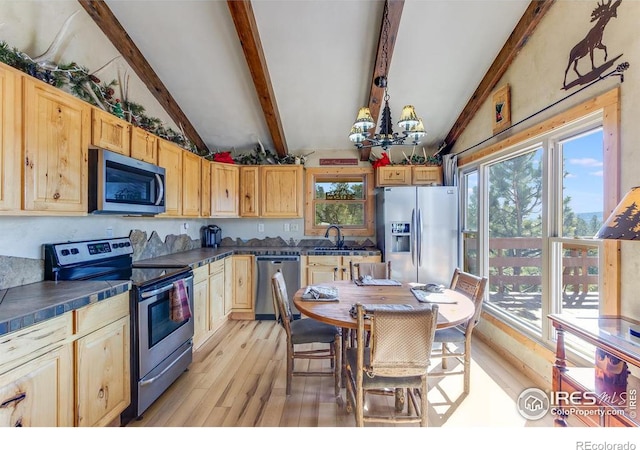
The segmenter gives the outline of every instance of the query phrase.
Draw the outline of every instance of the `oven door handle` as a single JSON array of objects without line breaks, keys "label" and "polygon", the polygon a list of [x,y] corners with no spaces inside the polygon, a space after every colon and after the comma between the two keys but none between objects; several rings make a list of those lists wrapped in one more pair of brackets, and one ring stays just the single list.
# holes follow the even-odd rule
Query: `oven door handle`
[{"label": "oven door handle", "polygon": [[143,386],[151,384],[161,377],[168,371],[186,354],[192,351],[192,347],[188,347],[184,352],[180,354],[180,356],[174,359],[171,364],[170,364],[160,373],[154,377],[140,382],[140,386]]},{"label": "oven door handle", "polygon": [[[172,290],[174,288],[173,284],[170,284],[170,285],[147,292],[145,292],[141,293],[141,298],[143,299],[147,299],[168,291]],[[193,275],[189,277],[184,279],[185,283],[193,279]]]}]

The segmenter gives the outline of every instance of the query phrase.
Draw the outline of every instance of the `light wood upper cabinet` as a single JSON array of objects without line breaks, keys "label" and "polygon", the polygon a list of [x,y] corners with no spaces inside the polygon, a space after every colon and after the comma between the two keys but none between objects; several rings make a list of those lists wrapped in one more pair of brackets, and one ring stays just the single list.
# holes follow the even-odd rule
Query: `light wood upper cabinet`
[{"label": "light wood upper cabinet", "polygon": [[165,168],[165,202],[166,210],[165,215],[174,216],[182,216],[182,194],[183,154],[184,150],[177,145],[163,139],[158,139],[158,165]]},{"label": "light wood upper cabinet", "polygon": [[212,200],[211,191],[211,162],[207,160],[203,159],[201,163],[201,217],[211,217],[211,204]]},{"label": "light wood upper cabinet", "polygon": [[20,120],[21,114],[22,95],[20,90],[22,77],[13,70],[0,65],[0,211],[14,211],[20,209],[21,179],[21,166],[20,162],[21,142],[21,124]]},{"label": "light wood upper cabinet", "polygon": [[443,171],[442,166],[412,166],[412,185],[428,185],[439,186],[443,184]]},{"label": "light wood upper cabinet", "polygon": [[182,205],[182,215],[187,216],[196,217],[200,216],[201,196],[201,164],[207,162],[203,162],[201,157],[189,151],[183,150],[182,173],[183,192]]},{"label": "light wood upper cabinet", "polygon": [[211,190],[212,204],[211,213],[212,217],[239,217],[238,197],[239,187],[239,167],[233,164],[215,163],[211,164],[212,173],[211,171],[212,192]]},{"label": "light wood upper cabinet", "polygon": [[91,109],[90,105],[40,81],[24,76],[24,163],[25,171],[24,210],[60,212],[87,212],[87,156],[91,132]]},{"label": "light wood upper cabinet", "polygon": [[136,127],[132,127],[131,135],[130,156],[136,159],[154,164],[158,164],[157,147],[159,138],[155,135],[140,128]]},{"label": "light wood upper cabinet", "polygon": [[131,124],[126,121],[115,116],[96,107],[92,107],[92,134],[91,143],[94,147],[107,149],[130,157]]},{"label": "light wood upper cabinet", "polygon": [[260,166],[260,194],[261,198],[260,207],[260,216],[268,218],[299,218],[303,217],[303,166],[299,165],[276,165],[274,166]]},{"label": "light wood upper cabinet", "polygon": [[259,197],[258,192],[259,166],[242,166],[240,169],[240,192],[239,196],[240,216],[243,217],[259,217]]},{"label": "light wood upper cabinet", "polygon": [[43,355],[0,375],[0,427],[66,427],[73,426],[73,365],[71,348],[70,344],[65,344]]},{"label": "light wood upper cabinet", "polygon": [[410,165],[402,166],[389,166],[385,166],[376,168],[376,187],[389,186],[407,186],[411,185],[412,176],[411,167]]}]

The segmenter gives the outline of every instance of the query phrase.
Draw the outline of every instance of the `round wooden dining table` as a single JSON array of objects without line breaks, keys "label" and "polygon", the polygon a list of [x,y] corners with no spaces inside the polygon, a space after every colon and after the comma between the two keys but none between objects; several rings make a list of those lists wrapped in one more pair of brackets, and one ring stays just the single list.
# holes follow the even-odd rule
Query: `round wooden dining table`
[{"label": "round wooden dining table", "polygon": [[[417,309],[432,304],[438,304],[438,312],[437,329],[441,329],[456,326],[464,323],[471,318],[474,313],[475,308],[471,299],[459,292],[449,289],[444,289],[442,293],[428,293],[428,303],[419,302],[410,289],[418,283],[402,283],[398,285],[359,285],[349,280],[341,280],[332,282],[318,283],[313,286],[331,287],[337,289],[337,300],[329,301],[325,300],[315,301],[303,298],[306,287],[301,288],[294,294],[293,303],[302,315],[342,328],[341,349],[342,386],[345,387],[345,378],[346,350],[349,343],[348,335],[354,336],[347,331],[357,329],[357,319],[350,314],[351,307],[357,303],[365,305],[376,304],[402,304],[410,305]],[[369,329],[370,325],[368,319],[365,323],[365,329]]]},{"label": "round wooden dining table", "polygon": [[306,287],[299,289],[293,297],[293,303],[302,315],[343,328],[352,329],[357,328],[357,320],[349,314],[351,308],[355,303],[370,304],[406,304],[418,309],[430,304],[438,304],[438,315],[437,328],[441,329],[459,325],[467,321],[474,314],[474,304],[467,296],[454,290],[446,289],[441,293],[429,293],[428,297],[429,303],[420,303],[409,289],[417,283],[403,283],[399,285],[367,285],[361,286],[347,280],[315,284],[319,286],[337,288],[338,301],[315,301],[303,298]]}]

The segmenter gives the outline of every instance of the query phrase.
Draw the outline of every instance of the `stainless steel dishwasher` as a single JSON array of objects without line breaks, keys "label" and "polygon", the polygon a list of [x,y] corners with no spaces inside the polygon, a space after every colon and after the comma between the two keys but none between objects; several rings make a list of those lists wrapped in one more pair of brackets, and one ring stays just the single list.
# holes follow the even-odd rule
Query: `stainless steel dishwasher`
[{"label": "stainless steel dishwasher", "polygon": [[292,299],[294,294],[300,287],[300,257],[295,255],[260,255],[256,257],[257,271],[256,296],[255,315],[256,320],[276,320],[274,297],[272,293],[271,280],[272,277],[279,269],[283,274],[293,315],[299,317],[300,314],[293,304]]}]

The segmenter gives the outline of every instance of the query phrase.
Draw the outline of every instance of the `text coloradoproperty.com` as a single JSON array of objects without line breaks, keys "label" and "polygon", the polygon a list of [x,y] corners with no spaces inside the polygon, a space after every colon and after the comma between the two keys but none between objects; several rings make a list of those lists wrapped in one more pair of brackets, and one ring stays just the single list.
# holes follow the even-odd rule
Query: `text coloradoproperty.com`
[{"label": "text coloradoproperty.com", "polygon": [[603,441],[605,442],[583,441],[576,441],[576,450],[636,450],[636,444],[628,441],[623,443],[618,443]]}]

